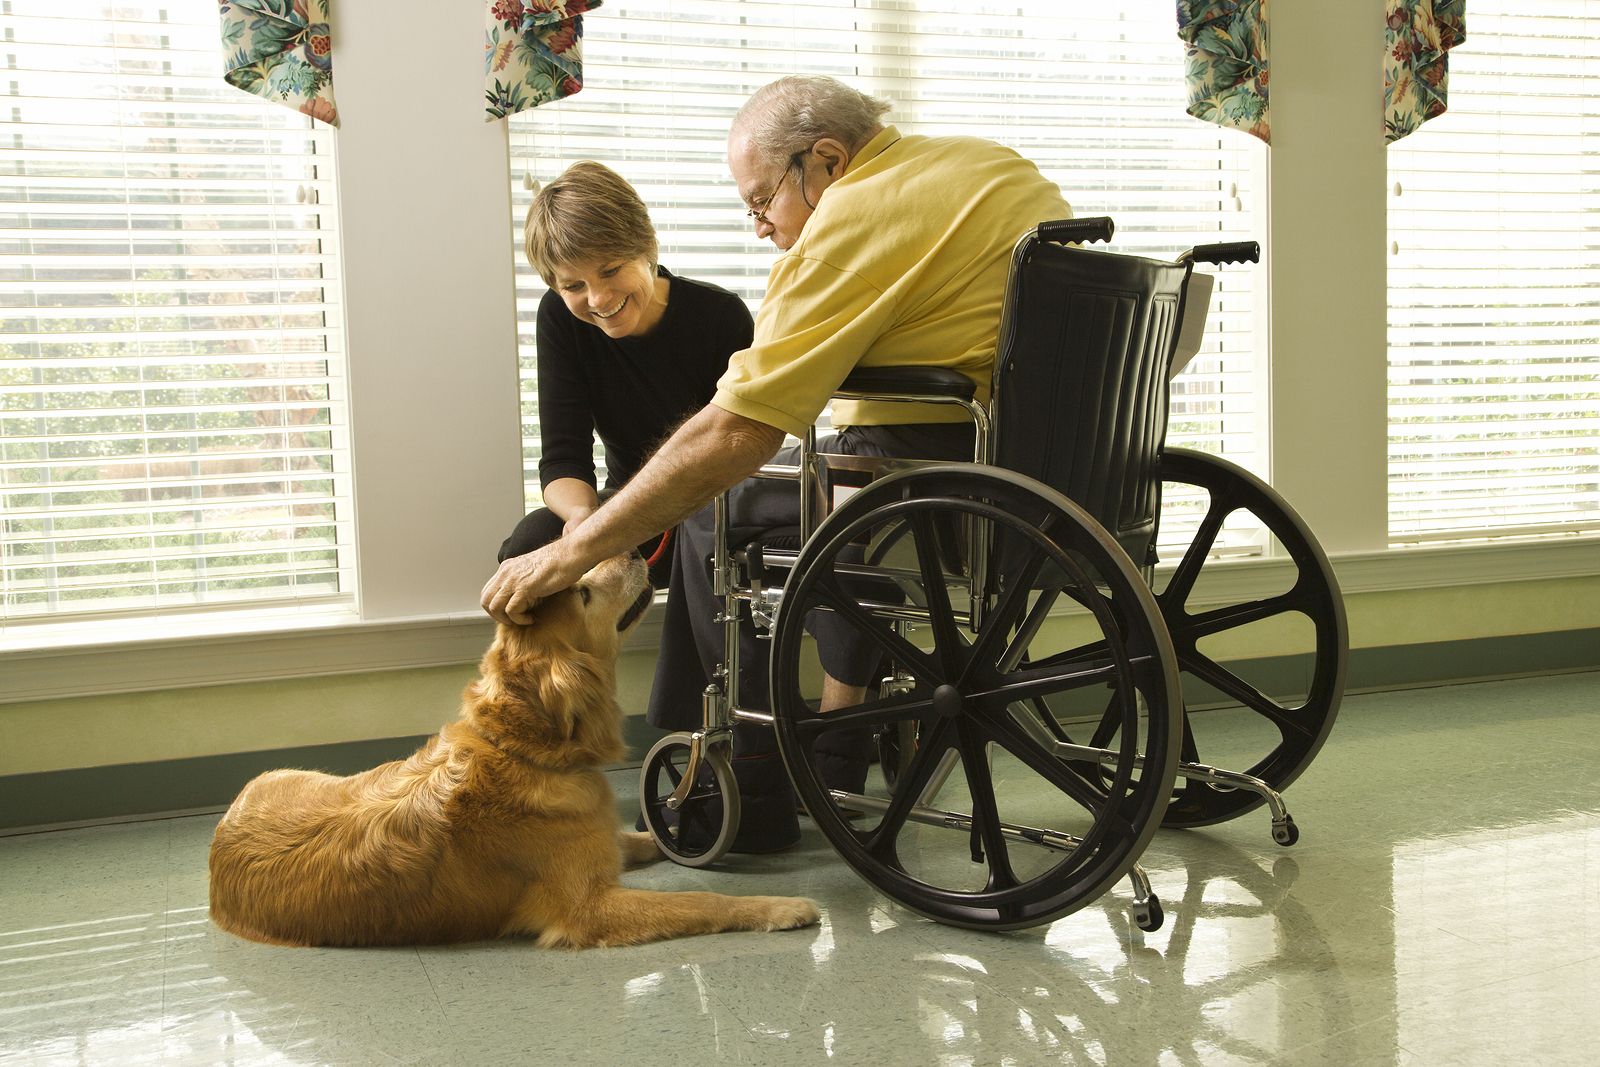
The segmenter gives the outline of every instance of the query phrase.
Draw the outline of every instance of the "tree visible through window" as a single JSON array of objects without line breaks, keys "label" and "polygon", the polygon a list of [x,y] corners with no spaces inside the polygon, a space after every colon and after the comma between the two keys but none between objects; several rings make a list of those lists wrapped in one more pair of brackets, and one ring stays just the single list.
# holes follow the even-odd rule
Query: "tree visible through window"
[{"label": "tree visible through window", "polygon": [[49,0],[9,0],[0,16],[7,84],[0,175],[0,616],[10,620],[262,601],[346,599],[350,596],[348,470],[330,130],[222,84],[216,8],[209,0],[129,1],[79,14]]}]

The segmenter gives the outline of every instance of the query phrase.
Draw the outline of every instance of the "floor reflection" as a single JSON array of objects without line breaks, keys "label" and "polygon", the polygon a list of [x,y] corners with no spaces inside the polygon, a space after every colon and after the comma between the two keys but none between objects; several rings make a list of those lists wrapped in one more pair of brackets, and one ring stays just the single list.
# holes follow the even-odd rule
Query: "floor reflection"
[{"label": "floor reflection", "polygon": [[1248,820],[1200,831],[1158,833],[1143,862],[1167,915],[1163,929],[1146,934],[1131,922],[1126,881],[1094,905],[1046,927],[995,936],[936,924],[882,900],[810,831],[800,850],[699,871],[662,865],[628,877],[643,888],[806,894],[824,903],[824,924],[808,931],[706,937],[630,949],[563,954],[510,942],[395,950],[287,950],[247,943],[216,930],[206,918],[206,854],[214,816],[0,840],[0,1064],[319,1064],[1082,1063],[1099,1065],[1589,1063],[1600,1040],[1600,816],[1594,809],[1591,753],[1600,738],[1600,675],[1357,699],[1375,714],[1349,717],[1292,798],[1306,838],[1286,851]]}]

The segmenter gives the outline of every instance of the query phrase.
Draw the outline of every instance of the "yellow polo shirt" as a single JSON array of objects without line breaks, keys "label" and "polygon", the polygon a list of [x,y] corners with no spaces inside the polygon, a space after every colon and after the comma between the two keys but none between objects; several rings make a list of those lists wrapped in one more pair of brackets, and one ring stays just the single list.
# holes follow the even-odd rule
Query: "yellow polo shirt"
[{"label": "yellow polo shirt", "polygon": [[[1058,188],[1017,152],[980,138],[905,136],[889,126],[853,157],[843,176],[825,190],[798,240],[771,268],[766,296],[756,316],[752,347],[734,354],[711,402],[723,409],[799,435],[815,421],[836,388],[855,367],[930,366],[957,370],[975,381],[980,400],[988,397],[1010,255],[1018,238],[1041,221],[1071,217],[1071,210]],[[953,406],[838,401],[832,414],[835,426],[961,421],[969,416]]]}]

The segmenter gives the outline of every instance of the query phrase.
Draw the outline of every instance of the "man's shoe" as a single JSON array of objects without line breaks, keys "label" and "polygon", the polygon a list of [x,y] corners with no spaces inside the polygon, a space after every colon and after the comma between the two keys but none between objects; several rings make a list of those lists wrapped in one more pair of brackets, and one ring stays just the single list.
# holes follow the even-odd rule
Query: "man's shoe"
[{"label": "man's shoe", "polygon": [[775,752],[734,757],[733,767],[740,791],[740,823],[730,851],[749,854],[773,853],[792,847],[801,839],[794,793],[781,759]]}]

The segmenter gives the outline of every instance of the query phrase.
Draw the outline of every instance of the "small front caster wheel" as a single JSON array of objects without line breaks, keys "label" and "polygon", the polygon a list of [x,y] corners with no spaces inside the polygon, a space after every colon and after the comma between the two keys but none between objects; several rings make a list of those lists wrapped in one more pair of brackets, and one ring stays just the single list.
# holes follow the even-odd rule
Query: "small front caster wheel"
[{"label": "small front caster wheel", "polygon": [[1159,930],[1164,923],[1164,912],[1157,897],[1152,893],[1144,903],[1135,905],[1133,909],[1133,916],[1136,924],[1142,931],[1151,932]]},{"label": "small front caster wheel", "polygon": [[700,769],[695,782],[681,806],[675,810],[666,803],[685,778],[693,739],[692,734],[680,732],[664,737],[653,746],[642,765],[640,784],[640,803],[645,825],[668,858],[681,865],[700,868],[715,862],[727,852],[737,833],[740,815],[739,796],[726,742],[703,745]]},{"label": "small front caster wheel", "polygon": [[1274,821],[1272,835],[1275,842],[1286,847],[1294,845],[1299,840],[1299,831],[1291,816],[1286,815],[1281,822]]}]

